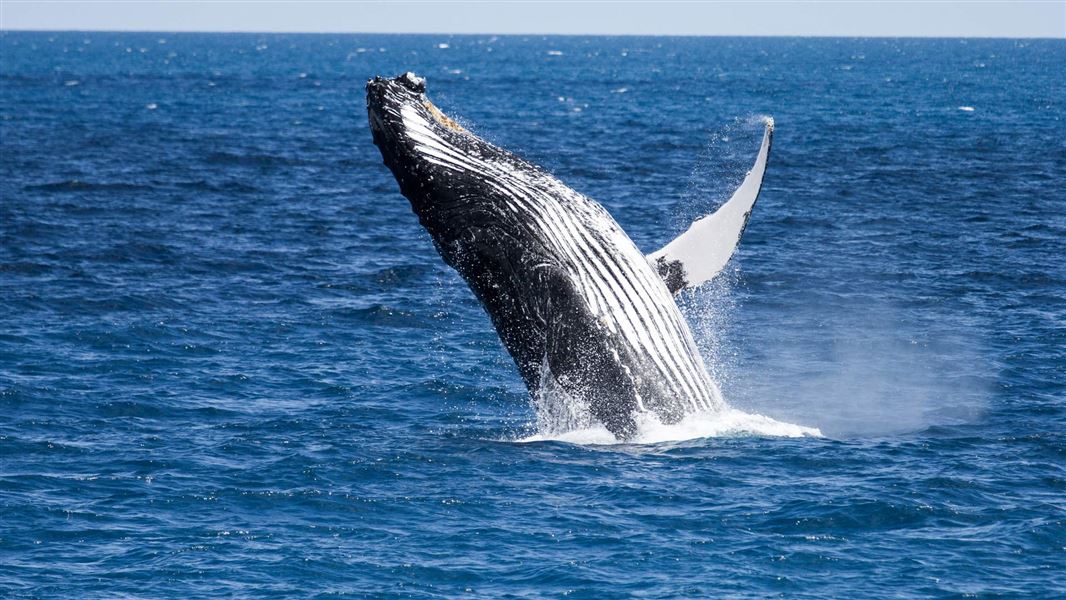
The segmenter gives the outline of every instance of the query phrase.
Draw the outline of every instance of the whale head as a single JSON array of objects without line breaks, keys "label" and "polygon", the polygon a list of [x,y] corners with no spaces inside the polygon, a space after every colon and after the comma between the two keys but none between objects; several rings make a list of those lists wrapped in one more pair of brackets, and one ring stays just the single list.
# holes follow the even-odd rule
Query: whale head
[{"label": "whale head", "polygon": [[426,86],[424,78],[418,77],[413,73],[407,72],[394,78],[375,77],[369,80],[366,85],[368,114],[374,142],[384,149],[388,146],[402,141],[405,136],[405,129],[403,125],[402,111],[404,107],[416,107],[428,101],[425,95]]},{"label": "whale head", "polygon": [[[521,218],[527,201],[517,201],[515,197],[532,194],[525,187],[525,182],[544,176],[540,170],[512,154],[481,139],[442,113],[426,96],[425,80],[408,72],[393,78],[374,77],[366,84],[368,116],[374,141],[421,224],[432,237],[435,245],[446,262],[464,273],[516,272],[498,264],[518,260],[507,241],[529,236],[526,218]],[[543,240],[531,239],[516,253],[526,257],[542,254]],[[484,266],[490,263],[498,265],[490,268]]]},{"label": "whale head", "polygon": [[477,195],[470,192],[485,178],[483,166],[476,157],[488,154],[487,144],[463,128],[443,113],[426,97],[426,81],[409,71],[393,78],[375,77],[367,82],[367,109],[374,142],[381,152],[384,162],[396,177],[403,195],[409,199],[415,212],[428,228],[441,219],[448,220],[454,212],[469,212],[469,202]]}]

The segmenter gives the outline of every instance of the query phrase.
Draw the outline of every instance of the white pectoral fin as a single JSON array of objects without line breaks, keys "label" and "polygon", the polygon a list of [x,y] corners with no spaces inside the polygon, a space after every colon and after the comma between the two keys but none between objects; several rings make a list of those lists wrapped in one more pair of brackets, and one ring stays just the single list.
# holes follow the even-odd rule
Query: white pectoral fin
[{"label": "white pectoral fin", "polygon": [[648,260],[659,273],[673,294],[685,288],[697,286],[715,277],[725,266],[737,247],[760,191],[768,159],[774,126],[773,118],[767,118],[765,131],[756,162],[732,197],[715,212],[697,220],[683,233],[661,249],[647,256]]}]

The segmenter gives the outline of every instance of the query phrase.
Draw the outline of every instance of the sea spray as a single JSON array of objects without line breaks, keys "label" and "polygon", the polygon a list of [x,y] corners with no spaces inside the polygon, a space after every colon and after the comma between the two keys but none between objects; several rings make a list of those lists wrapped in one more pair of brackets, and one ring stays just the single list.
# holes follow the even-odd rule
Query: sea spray
[{"label": "sea spray", "polygon": [[809,301],[784,307],[793,314],[772,331],[739,327],[735,329],[739,344],[761,348],[759,356],[737,363],[731,392],[733,400],[745,409],[769,413],[778,418],[815,424],[828,435],[845,437],[895,434],[918,431],[934,425],[974,422],[984,410],[989,391],[982,375],[987,367],[980,360],[980,338],[973,331],[969,336],[957,325],[951,333],[945,333],[934,323],[917,321],[893,304],[858,297],[836,298],[826,297],[823,302]]},{"label": "sea spray", "polygon": [[541,378],[539,387],[532,399],[536,417],[536,433],[544,435],[561,435],[569,432],[589,429],[595,425],[588,403],[567,393],[556,381],[545,358],[541,368]]}]

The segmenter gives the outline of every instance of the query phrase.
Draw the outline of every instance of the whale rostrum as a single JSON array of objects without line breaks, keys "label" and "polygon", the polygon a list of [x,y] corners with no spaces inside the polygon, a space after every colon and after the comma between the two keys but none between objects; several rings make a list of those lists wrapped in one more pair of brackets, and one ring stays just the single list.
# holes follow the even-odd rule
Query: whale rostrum
[{"label": "whale rostrum", "polygon": [[695,222],[686,232],[647,258],[600,204],[573,190],[540,168],[472,134],[445,115],[427,99],[425,81],[409,72],[394,78],[375,77],[367,83],[367,109],[374,142],[443,260],[461,275],[482,304],[532,395],[548,386],[578,402],[619,439],[630,439],[636,432],[637,414],[650,411],[663,423],[675,423],[688,413],[717,410],[725,406],[720,391],[709,375],[672,294],[714,278],[733,254],[758,195],[770,148],[773,123],[768,121],[756,164],[733,197],[716,212]]}]

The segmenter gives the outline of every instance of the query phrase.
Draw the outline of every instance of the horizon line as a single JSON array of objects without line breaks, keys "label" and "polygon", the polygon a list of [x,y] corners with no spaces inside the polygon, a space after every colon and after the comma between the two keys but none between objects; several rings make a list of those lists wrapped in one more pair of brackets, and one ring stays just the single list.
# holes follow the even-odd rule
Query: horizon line
[{"label": "horizon line", "polygon": [[11,33],[137,33],[160,34],[216,34],[225,35],[240,34],[257,35],[409,35],[434,36],[485,36],[508,37],[534,36],[541,37],[646,37],[669,38],[794,38],[817,39],[928,39],[961,40],[975,39],[988,40],[1037,40],[1066,41],[1066,37],[976,35],[966,36],[914,35],[854,35],[832,34],[813,35],[797,34],[672,34],[650,33],[554,33],[520,32],[499,33],[485,32],[419,32],[387,31],[383,32],[353,31],[244,30],[146,29],[62,29],[18,27],[14,28],[0,28],[0,35]]}]

